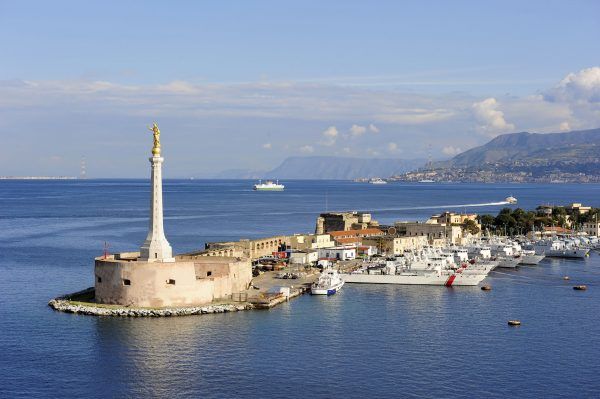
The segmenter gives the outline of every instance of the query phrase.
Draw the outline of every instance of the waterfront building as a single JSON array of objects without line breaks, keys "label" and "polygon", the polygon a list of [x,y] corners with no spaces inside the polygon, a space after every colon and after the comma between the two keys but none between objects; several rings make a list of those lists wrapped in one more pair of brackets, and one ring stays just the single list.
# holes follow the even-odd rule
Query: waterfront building
[{"label": "waterfront building", "polygon": [[365,229],[357,230],[335,231],[328,232],[337,245],[360,245],[364,238],[382,236],[386,233],[378,228],[367,228]]},{"label": "waterfront building", "polygon": [[238,241],[222,242],[212,242],[206,243],[204,251],[193,252],[189,255],[202,256],[228,256],[250,258],[248,259],[255,260],[261,257],[273,255],[285,251],[286,247],[290,245],[289,236],[272,236],[270,237],[255,239],[242,239]]},{"label": "waterfront building", "polygon": [[363,239],[363,245],[371,246],[377,248],[378,253],[389,255],[399,255],[408,250],[420,250],[426,246],[431,245],[427,237],[428,236],[407,236],[403,237],[397,236],[385,235],[387,236],[373,237]]},{"label": "waterfront building", "polygon": [[584,214],[588,212],[593,208],[589,206],[584,206],[580,203],[573,203],[564,207],[568,210],[572,211],[572,213]]},{"label": "waterfront building", "polygon": [[162,164],[165,158],[161,157],[160,132],[155,123],[152,128],[154,143],[150,159],[151,169],[151,193],[149,227],[146,239],[141,246],[139,252],[120,253],[98,257],[95,261],[95,299],[97,303],[137,307],[158,307],[199,305],[209,303],[215,300],[229,298],[233,294],[247,289],[252,279],[250,259],[239,257],[202,257],[191,254],[173,256],[171,247],[166,238],[163,227],[162,177]]},{"label": "waterfront building", "polygon": [[433,245],[434,241],[441,239],[453,244],[461,244],[465,237],[461,226],[443,224],[422,222],[407,222],[401,221],[394,224],[395,227],[399,236],[407,236],[411,237],[422,236],[427,237],[428,242]]},{"label": "waterfront building", "polygon": [[319,259],[334,259],[344,261],[348,260],[352,260],[356,258],[357,251],[355,246],[337,246],[339,247],[325,248],[318,249]]},{"label": "waterfront building", "polygon": [[600,237],[600,222],[596,221],[592,221],[594,222],[587,222],[583,224],[583,231],[588,235],[593,236]]},{"label": "waterfront building", "polygon": [[307,249],[309,250],[292,251],[289,255],[289,264],[309,264],[316,263],[319,258],[319,249]]},{"label": "waterfront building", "polygon": [[315,230],[316,234],[322,234],[334,231],[345,231],[350,230],[365,229],[379,226],[379,223],[371,218],[371,214],[367,213],[352,211],[354,212],[334,212],[322,213],[317,219]]},{"label": "waterfront building", "polygon": [[329,234],[295,234],[289,237],[289,247],[295,250],[302,250],[323,248],[332,247],[336,245]]},{"label": "waterfront building", "polygon": [[479,224],[477,219],[478,215],[476,214],[466,214],[456,213],[447,211],[440,214],[432,215],[426,223],[431,223],[453,225],[461,225],[468,220],[474,221],[481,230],[481,225]]}]

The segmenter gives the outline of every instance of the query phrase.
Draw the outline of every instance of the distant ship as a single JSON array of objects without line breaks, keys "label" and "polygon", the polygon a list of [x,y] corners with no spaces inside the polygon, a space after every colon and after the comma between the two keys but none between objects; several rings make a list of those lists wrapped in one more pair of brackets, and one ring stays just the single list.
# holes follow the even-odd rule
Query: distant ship
[{"label": "distant ship", "polygon": [[510,196],[506,198],[505,201],[506,202],[510,204],[515,204],[517,203],[517,199],[515,197],[511,196]]},{"label": "distant ship", "polygon": [[386,184],[388,183],[384,180],[380,178],[374,178],[370,180],[371,185],[372,184]]},{"label": "distant ship", "polygon": [[275,183],[271,180],[267,180],[263,184],[261,179],[258,184],[254,184],[253,189],[257,191],[283,191],[285,187],[283,184],[279,184],[278,179]]},{"label": "distant ship", "polygon": [[429,179],[422,179],[424,180],[420,180],[419,183],[433,183],[436,181]]}]

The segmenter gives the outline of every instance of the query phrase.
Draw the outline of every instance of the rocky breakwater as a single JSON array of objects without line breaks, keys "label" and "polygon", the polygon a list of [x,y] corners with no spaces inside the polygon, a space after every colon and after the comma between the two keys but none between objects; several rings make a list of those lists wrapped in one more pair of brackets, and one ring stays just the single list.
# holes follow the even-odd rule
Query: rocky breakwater
[{"label": "rocky breakwater", "polygon": [[219,304],[189,307],[158,308],[154,309],[148,308],[136,308],[100,305],[89,302],[82,302],[77,300],[77,297],[93,294],[93,288],[82,291],[50,300],[48,304],[53,310],[69,313],[97,316],[141,317],[163,317],[180,316],[197,315],[234,312],[252,309],[253,305],[244,303],[238,304]]}]

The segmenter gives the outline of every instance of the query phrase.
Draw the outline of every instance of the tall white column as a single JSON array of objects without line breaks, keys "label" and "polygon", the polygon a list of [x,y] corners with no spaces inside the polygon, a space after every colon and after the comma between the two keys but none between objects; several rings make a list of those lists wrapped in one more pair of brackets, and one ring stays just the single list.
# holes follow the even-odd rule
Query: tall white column
[{"label": "tall white column", "polygon": [[164,234],[163,225],[162,181],[162,163],[165,159],[155,154],[153,157],[149,158],[151,165],[151,172],[152,188],[150,212],[151,212],[149,229],[147,237],[140,249],[140,256],[139,260],[151,262],[174,262],[172,255],[172,249]]}]

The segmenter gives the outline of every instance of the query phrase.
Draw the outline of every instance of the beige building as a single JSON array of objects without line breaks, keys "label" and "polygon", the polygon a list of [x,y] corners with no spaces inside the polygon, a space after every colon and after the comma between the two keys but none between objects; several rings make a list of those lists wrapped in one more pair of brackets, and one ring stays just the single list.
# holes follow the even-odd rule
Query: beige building
[{"label": "beige building", "polygon": [[291,236],[290,236],[288,241],[291,249],[296,250],[305,250],[332,247],[336,245],[329,234],[296,234]]},{"label": "beige building", "polygon": [[481,225],[479,224],[477,219],[478,215],[476,214],[459,214],[452,212],[445,212],[441,214],[432,215],[427,223],[441,224],[452,225],[461,225],[468,220],[471,220],[477,223],[477,225],[481,230]]},{"label": "beige building", "polygon": [[406,250],[418,250],[430,244],[426,236],[401,237],[385,235],[387,236],[363,238],[363,245],[376,247],[379,253],[390,255],[400,255]]},{"label": "beige building", "polygon": [[205,250],[192,254],[199,256],[217,256],[240,257],[248,258],[253,260],[263,256],[267,256],[279,251],[283,245],[290,245],[289,236],[274,236],[270,237],[250,240],[251,239],[243,239],[238,241],[224,242],[213,242],[205,244]]},{"label": "beige building", "polygon": [[410,236],[408,237],[422,236],[427,237],[428,242],[433,245],[435,240],[446,240],[453,244],[462,244],[464,236],[462,228],[459,226],[434,223],[414,222],[396,222],[395,227],[399,236]]},{"label": "beige building", "polygon": [[588,222],[583,224],[583,229],[586,234],[592,236],[600,237],[600,222],[593,221],[595,222]]},{"label": "beige building", "polygon": [[566,205],[566,209],[573,211],[573,213],[584,214],[588,212],[593,208],[589,206],[584,206],[580,203],[573,203],[567,206]]},{"label": "beige building", "polygon": [[365,229],[379,226],[379,223],[371,218],[371,214],[353,211],[355,212],[336,212],[322,213],[317,219],[315,232],[318,234],[322,234],[334,231],[340,231]]}]

